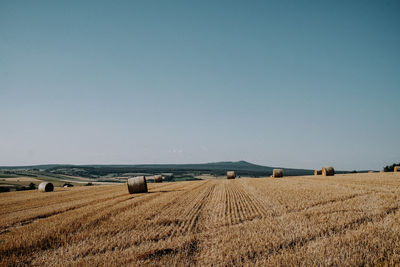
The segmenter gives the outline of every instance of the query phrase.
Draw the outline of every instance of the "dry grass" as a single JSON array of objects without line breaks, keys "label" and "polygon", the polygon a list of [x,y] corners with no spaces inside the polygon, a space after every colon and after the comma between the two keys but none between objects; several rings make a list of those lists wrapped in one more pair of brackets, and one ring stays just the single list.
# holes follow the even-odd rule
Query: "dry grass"
[{"label": "dry grass", "polygon": [[25,177],[20,177],[6,178],[2,178],[3,181],[10,182],[41,182],[41,180],[35,178],[29,177],[27,177],[23,176]]},{"label": "dry grass", "polygon": [[369,173],[352,175],[338,175],[331,177],[311,176],[277,179],[252,179],[218,180],[156,184],[149,184],[149,193],[129,195],[125,185],[58,189],[54,192],[43,194],[33,191],[16,192],[0,194],[0,266],[19,265],[116,265],[257,265],[261,266],[292,265],[394,265],[400,263],[400,173]]}]

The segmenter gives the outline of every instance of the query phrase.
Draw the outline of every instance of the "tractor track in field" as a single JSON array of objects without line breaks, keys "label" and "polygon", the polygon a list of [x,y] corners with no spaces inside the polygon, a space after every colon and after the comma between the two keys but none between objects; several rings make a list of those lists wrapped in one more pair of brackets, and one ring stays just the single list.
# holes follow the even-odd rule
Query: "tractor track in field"
[{"label": "tractor track in field", "polygon": [[232,225],[239,224],[246,221],[253,220],[256,218],[262,218],[266,213],[266,211],[262,204],[255,199],[254,196],[251,196],[242,189],[244,188],[238,185],[232,184],[225,187],[225,194],[226,204],[224,209],[225,221],[223,225],[227,226]]},{"label": "tractor track in field", "polygon": [[[153,228],[152,232],[156,234],[150,235],[149,240],[152,242],[157,242],[161,240],[170,239],[184,234],[194,230],[197,224],[199,217],[204,205],[209,197],[211,196],[213,189],[216,185],[209,185],[210,181],[207,181],[199,185],[198,185],[191,190],[191,194],[182,193],[182,195],[176,196],[166,203],[163,206],[159,211],[145,218],[145,220],[149,221],[149,227]],[[178,203],[185,203],[182,205],[176,204]],[[155,218],[157,215],[158,219]]]},{"label": "tractor track in field", "polygon": [[172,232],[170,237],[172,238],[179,234],[191,232],[195,232],[200,215],[205,204],[208,200],[212,194],[215,188],[215,184],[210,186],[204,191],[200,194],[199,194],[197,198],[192,201],[193,204],[189,205],[182,215],[182,218],[184,218],[175,230]]}]

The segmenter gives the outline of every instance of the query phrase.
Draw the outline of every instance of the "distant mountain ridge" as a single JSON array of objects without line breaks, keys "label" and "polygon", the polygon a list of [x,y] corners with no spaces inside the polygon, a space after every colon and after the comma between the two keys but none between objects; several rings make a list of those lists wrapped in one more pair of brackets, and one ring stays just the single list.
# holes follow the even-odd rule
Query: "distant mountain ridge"
[{"label": "distant mountain ridge", "polygon": [[[222,174],[229,170],[233,170],[237,172],[238,175],[246,175],[261,176],[272,175],[272,170],[276,167],[264,166],[255,164],[244,161],[230,162],[232,161],[226,161],[222,162],[217,162],[193,164],[145,164],[125,165],[109,164],[105,165],[99,164],[86,165],[54,164],[23,166],[2,166],[0,169],[39,169],[49,171],[55,171],[62,169],[78,169],[98,175],[104,175],[108,173],[149,172],[169,172],[173,173],[196,172],[207,172],[215,174]],[[313,174],[313,170],[307,169],[283,168],[285,175],[309,175]]]}]

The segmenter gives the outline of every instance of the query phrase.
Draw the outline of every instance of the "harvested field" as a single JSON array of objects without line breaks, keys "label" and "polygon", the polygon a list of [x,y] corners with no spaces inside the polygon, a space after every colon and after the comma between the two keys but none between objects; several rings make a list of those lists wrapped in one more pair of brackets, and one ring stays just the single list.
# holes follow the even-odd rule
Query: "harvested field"
[{"label": "harvested field", "polygon": [[216,180],[154,184],[149,184],[149,193],[130,195],[126,185],[64,188],[44,194],[33,191],[4,193],[0,195],[0,266],[19,265],[168,265],[257,265],[261,266],[292,265],[391,265],[400,264],[400,173],[368,173],[360,174],[335,175],[331,177],[315,176],[252,179]]},{"label": "harvested field", "polygon": [[27,177],[23,176],[25,177],[18,177],[8,178],[4,178],[1,180],[8,182],[41,182],[41,180],[31,177]]}]

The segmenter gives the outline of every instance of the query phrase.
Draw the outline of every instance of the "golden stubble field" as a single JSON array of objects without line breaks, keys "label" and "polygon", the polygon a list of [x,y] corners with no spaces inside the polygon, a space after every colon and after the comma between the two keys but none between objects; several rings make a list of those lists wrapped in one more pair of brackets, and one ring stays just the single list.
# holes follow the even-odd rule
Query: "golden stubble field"
[{"label": "golden stubble field", "polygon": [[129,195],[125,185],[70,188],[62,188],[50,193],[40,193],[36,191],[13,192],[0,194],[0,266],[31,265],[51,266],[86,265],[221,265],[258,265],[262,266],[291,265],[337,265],[342,266],[400,264],[400,173],[370,173],[350,175],[337,175],[333,177],[310,176],[275,179],[269,178],[257,179],[211,180],[173,183],[149,184],[149,194]]}]

